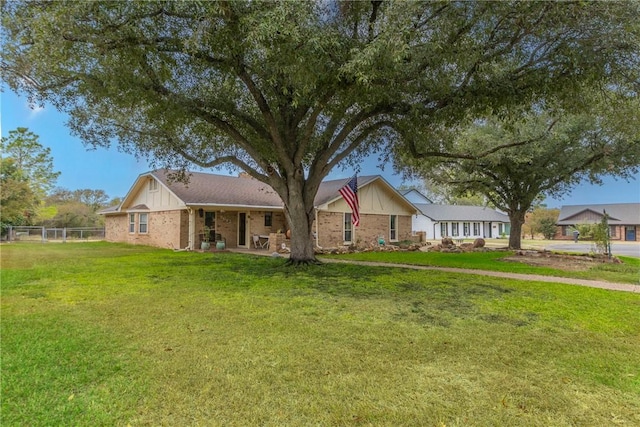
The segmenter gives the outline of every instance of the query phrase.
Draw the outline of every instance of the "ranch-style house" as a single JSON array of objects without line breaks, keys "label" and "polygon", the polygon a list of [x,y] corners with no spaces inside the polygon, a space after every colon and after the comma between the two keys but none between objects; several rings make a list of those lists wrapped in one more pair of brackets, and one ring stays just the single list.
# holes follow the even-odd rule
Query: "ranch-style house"
[{"label": "ranch-style house", "polygon": [[[199,249],[202,241],[218,242],[223,242],[224,248],[262,248],[274,251],[287,244],[286,233],[289,228],[286,223],[282,200],[271,187],[245,174],[238,176],[227,176],[190,171],[188,184],[169,179],[172,172],[162,169],[141,174],[136,180],[120,205],[101,211],[105,218],[105,234],[108,241],[147,245],[178,249]],[[358,194],[360,202],[360,224],[356,227],[352,225],[351,210],[338,191],[350,178],[322,182],[315,199],[315,218],[313,229],[316,247],[330,248],[348,245],[363,245],[374,244],[380,240],[390,242],[416,239],[412,234],[411,223],[418,210],[380,175],[358,177]]]}]

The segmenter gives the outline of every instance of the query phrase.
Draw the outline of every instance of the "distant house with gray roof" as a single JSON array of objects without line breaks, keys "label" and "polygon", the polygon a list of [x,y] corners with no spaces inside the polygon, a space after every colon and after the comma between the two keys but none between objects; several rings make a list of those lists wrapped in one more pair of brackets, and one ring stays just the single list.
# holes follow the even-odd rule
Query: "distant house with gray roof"
[{"label": "distant house with gray roof", "polygon": [[624,203],[620,204],[602,204],[580,205],[570,205],[562,206],[559,214],[557,223],[558,229],[556,233],[555,239],[573,239],[573,231],[576,225],[583,224],[596,224],[601,222],[605,212],[608,216],[608,221],[610,229],[610,235],[612,240],[628,241],[636,241],[640,240],[640,203]]},{"label": "distant house with gray roof", "polygon": [[412,220],[412,229],[414,234],[424,233],[427,239],[440,239],[444,237],[451,237],[455,239],[497,238],[510,233],[510,222],[508,216],[491,208],[479,206],[469,206],[433,204],[430,199],[423,195],[418,190],[412,189],[401,192],[421,211]]},{"label": "distant house with gray roof", "polygon": [[[270,186],[248,176],[228,176],[194,172],[189,173],[189,184],[170,180],[170,171],[160,170],[141,174],[136,180],[120,205],[101,211],[105,218],[106,240],[164,247],[197,249],[206,237],[213,241],[224,241],[227,248],[255,248],[254,238],[258,237],[261,244],[268,242],[271,251],[282,245],[282,233],[289,229],[286,222],[282,200]],[[313,229],[317,246],[325,248],[376,242],[381,238],[388,242],[412,239],[411,220],[419,211],[380,175],[358,177],[358,192],[360,203],[360,226],[354,227],[351,223],[351,210],[338,192],[350,178],[322,182],[314,201],[315,217]]]},{"label": "distant house with gray roof", "polygon": [[444,237],[451,237],[455,239],[496,238],[507,236],[510,232],[510,222],[508,216],[489,207],[429,204],[416,204],[422,215],[417,217],[414,223],[415,227],[414,231],[425,231],[428,239],[440,239]]}]

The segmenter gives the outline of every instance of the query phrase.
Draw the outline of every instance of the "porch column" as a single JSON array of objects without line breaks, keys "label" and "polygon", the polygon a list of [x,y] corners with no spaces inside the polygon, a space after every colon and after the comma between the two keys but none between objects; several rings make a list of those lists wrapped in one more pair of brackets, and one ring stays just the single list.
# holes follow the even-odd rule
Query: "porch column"
[{"label": "porch column", "polygon": [[191,251],[195,249],[195,210],[191,208],[188,208],[188,247]]}]

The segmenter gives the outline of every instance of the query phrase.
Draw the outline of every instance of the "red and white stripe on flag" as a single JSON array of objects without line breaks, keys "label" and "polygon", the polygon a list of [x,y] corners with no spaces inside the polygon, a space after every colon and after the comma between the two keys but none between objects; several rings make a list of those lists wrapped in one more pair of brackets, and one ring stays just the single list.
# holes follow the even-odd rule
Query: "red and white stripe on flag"
[{"label": "red and white stripe on flag", "polygon": [[339,189],[339,192],[349,206],[352,212],[352,222],[354,226],[359,226],[359,204],[357,182],[357,177],[355,174],[349,181],[346,185]]}]

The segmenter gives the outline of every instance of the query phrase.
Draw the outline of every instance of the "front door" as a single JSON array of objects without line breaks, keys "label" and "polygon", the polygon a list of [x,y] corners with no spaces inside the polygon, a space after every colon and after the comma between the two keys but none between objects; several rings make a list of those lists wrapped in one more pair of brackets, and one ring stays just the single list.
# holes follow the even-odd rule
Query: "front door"
[{"label": "front door", "polygon": [[247,246],[247,214],[243,212],[238,214],[238,246],[243,247]]},{"label": "front door", "polygon": [[626,235],[625,240],[628,241],[636,241],[636,227],[634,226],[627,226],[626,229]]}]

